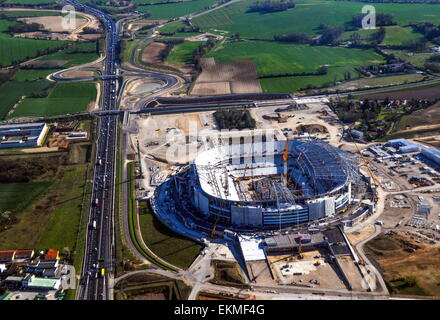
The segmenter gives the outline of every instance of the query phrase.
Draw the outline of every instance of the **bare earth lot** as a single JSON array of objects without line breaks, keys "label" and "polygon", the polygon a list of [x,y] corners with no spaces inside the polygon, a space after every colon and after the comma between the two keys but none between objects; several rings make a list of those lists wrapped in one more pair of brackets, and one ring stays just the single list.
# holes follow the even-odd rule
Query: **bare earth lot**
[{"label": "bare earth lot", "polygon": [[217,65],[215,62],[214,58],[207,58],[201,60],[202,68],[202,72],[197,79],[194,86],[191,91],[191,95],[216,95],[225,94],[248,93],[257,93],[262,92],[253,61],[249,60],[245,60],[229,63]]},{"label": "bare earth lot", "polygon": [[160,55],[162,51],[166,48],[166,44],[157,42],[153,42],[144,48],[142,52],[141,60],[146,63],[157,64],[157,63],[161,63]]}]

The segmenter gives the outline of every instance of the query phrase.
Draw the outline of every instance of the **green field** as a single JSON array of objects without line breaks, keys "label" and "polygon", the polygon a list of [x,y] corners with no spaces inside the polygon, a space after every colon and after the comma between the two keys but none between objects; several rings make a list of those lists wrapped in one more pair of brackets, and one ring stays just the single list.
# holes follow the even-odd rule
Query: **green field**
[{"label": "green field", "polygon": [[189,1],[174,3],[155,5],[138,6],[138,10],[142,12],[151,12],[151,18],[156,19],[168,19],[180,17],[200,10],[210,6],[220,0],[192,0],[194,1]]},{"label": "green field", "polygon": [[4,119],[11,108],[15,104],[20,100],[22,96],[29,96],[35,92],[40,92],[46,89],[52,85],[48,80],[40,80],[36,81],[11,81],[4,84],[0,87],[0,119]]},{"label": "green field", "polygon": [[16,18],[25,17],[29,17],[48,16],[58,16],[63,14],[61,12],[49,11],[2,11],[1,10],[0,15],[10,17]]},{"label": "green field", "polygon": [[421,34],[413,32],[412,27],[390,26],[385,28],[386,32],[385,37],[381,44],[384,45],[399,46],[407,44],[407,43],[416,41],[422,38]]},{"label": "green field", "polygon": [[0,64],[3,66],[8,66],[16,62],[24,61],[41,55],[45,50],[59,48],[65,45],[66,41],[57,41],[45,40],[27,39],[14,37],[5,32],[10,25],[16,24],[16,22],[0,19]]},{"label": "green field", "polygon": [[[5,118],[10,109],[24,96],[29,97],[34,93],[38,94],[55,84],[45,79],[45,77],[58,69],[19,69],[11,80],[0,86],[0,119]],[[67,67],[92,61],[98,58],[95,42],[89,42],[76,44],[66,49],[40,58],[39,61],[51,61],[55,60],[60,61],[63,67]],[[56,112],[53,114],[58,114],[63,111],[57,111],[60,106],[52,107],[56,100],[47,101],[41,98],[28,98],[23,101],[24,107],[20,105],[18,113],[14,112],[14,116],[26,114],[35,115]],[[76,110],[84,111],[87,102],[84,107],[84,100],[74,98],[71,102],[62,103],[64,110],[72,112]],[[68,87],[74,90],[78,87],[82,88],[82,84],[67,84]],[[90,95],[90,91],[85,92],[94,98],[97,93]],[[85,84],[85,87],[90,88],[94,84]],[[81,104],[75,107],[74,103]],[[30,107],[31,102],[35,104]],[[61,88],[67,85],[63,84]]]},{"label": "green field", "polygon": [[174,265],[184,269],[188,268],[200,252],[201,248],[201,245],[178,234],[172,231],[165,226],[151,213],[144,214],[140,214],[139,219],[140,227],[144,242],[145,242],[149,249],[153,251],[157,255],[166,261]]},{"label": "green field", "polygon": [[45,79],[48,75],[57,71],[59,70],[57,69],[20,69],[14,76],[11,80],[23,82],[24,81],[33,81]]},{"label": "green field", "polygon": [[189,64],[193,62],[193,54],[196,49],[203,44],[205,42],[201,42],[197,41],[198,42],[185,42],[180,44],[174,45],[171,51],[167,57],[166,60],[168,62],[175,62],[180,63]]},{"label": "green field", "polygon": [[79,165],[75,166],[68,166],[59,183],[57,190],[59,196],[55,204],[56,208],[48,220],[41,238],[36,247],[40,249],[51,248],[61,250],[66,247],[72,250],[75,246],[77,238],[81,212],[81,206],[83,199],[83,195],[86,176],[86,165]]},{"label": "green field", "polygon": [[383,51],[388,54],[393,54],[394,56],[410,63],[416,67],[421,68],[423,68],[425,63],[427,59],[433,54],[429,52],[416,53],[406,50],[391,50],[387,49]]},{"label": "green field", "polygon": [[96,51],[96,43],[94,42],[77,43],[71,47],[66,49],[43,57],[38,60],[43,61],[48,61],[52,60],[65,61],[61,68],[68,68],[73,66],[87,63],[96,60],[99,56]]},{"label": "green field", "polygon": [[321,66],[327,64],[330,68],[351,68],[357,66],[382,63],[384,60],[382,56],[372,50],[355,49],[339,47],[311,46],[307,45],[299,45],[275,42],[253,41],[235,41],[226,43],[223,48],[209,53],[206,57],[215,57],[217,63],[222,63],[249,59],[253,60],[256,66],[259,76],[274,75],[279,75],[289,73],[315,72]]},{"label": "green field", "polygon": [[12,117],[25,116],[47,116],[64,114],[85,111],[89,103],[95,101],[97,92],[96,91],[96,87],[94,83],[57,83],[47,98],[26,98],[11,115]]},{"label": "green field", "polygon": [[[324,65],[328,65],[328,71],[326,75],[314,75],[282,77],[261,79],[260,81],[265,92],[292,92],[310,85],[319,86],[344,79],[344,72],[350,72],[352,79],[356,78],[360,75],[353,69],[358,66],[384,63],[383,57],[372,50],[357,49],[338,47],[329,47],[319,46],[299,45],[275,42],[255,41],[235,41],[233,42],[228,42],[220,49],[209,53],[206,57],[215,57],[217,63],[223,63],[249,59],[254,61],[259,76],[311,73],[317,72],[318,68]],[[272,49],[267,51],[268,46]]]},{"label": "green field", "polygon": [[37,197],[45,191],[51,185],[52,181],[39,181],[35,182],[11,183],[0,183],[0,212],[9,211],[16,212],[20,211],[26,207]]},{"label": "green field", "polygon": [[[254,13],[245,13],[249,6],[255,0],[244,0],[195,18],[191,21],[206,31],[224,30],[232,33],[239,32],[241,37],[264,38],[272,38],[274,34],[283,34],[297,32],[302,32],[311,35],[319,33],[318,27],[322,23],[329,26],[342,26],[351,21],[352,16],[361,14],[361,8],[366,4],[359,2],[327,1],[317,0],[305,0],[295,1],[297,4],[295,8],[286,11],[267,14]],[[376,13],[392,13],[400,26],[404,26],[411,22],[424,21],[440,24],[440,5],[420,4],[375,3]]]}]

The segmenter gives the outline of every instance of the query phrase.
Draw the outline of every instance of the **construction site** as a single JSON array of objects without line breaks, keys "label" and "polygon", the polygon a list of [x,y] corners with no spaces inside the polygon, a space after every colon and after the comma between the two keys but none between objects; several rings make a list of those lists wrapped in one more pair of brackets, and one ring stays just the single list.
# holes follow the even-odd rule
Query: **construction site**
[{"label": "construction site", "polygon": [[418,234],[418,240],[431,247],[438,239],[438,204],[440,196],[419,194],[438,186],[435,154],[429,149],[423,157],[423,147],[415,147],[408,142],[402,142],[403,149],[399,151],[399,142],[366,145],[353,139],[344,140],[346,128],[324,103],[310,99],[299,100],[295,103],[273,106],[260,105],[247,109],[256,123],[255,129],[220,130],[212,111],[174,115],[137,116],[128,121],[132,149],[137,151],[137,199],[148,199],[157,218],[169,228],[204,245],[207,257],[214,254],[213,244],[220,245],[227,254],[216,259],[238,263],[244,278],[242,285],[274,287],[290,286],[307,290],[339,290],[343,292],[386,292],[386,283],[371,278],[372,270],[380,270],[380,256],[372,266],[359,245],[381,233],[381,228],[402,230],[405,236]]}]

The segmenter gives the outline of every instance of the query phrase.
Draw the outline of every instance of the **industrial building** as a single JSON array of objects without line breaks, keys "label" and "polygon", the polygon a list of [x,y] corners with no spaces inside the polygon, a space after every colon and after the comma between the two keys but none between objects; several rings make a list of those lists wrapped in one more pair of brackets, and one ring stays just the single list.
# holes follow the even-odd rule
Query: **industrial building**
[{"label": "industrial building", "polygon": [[356,157],[352,154],[338,149],[319,139],[305,141],[293,140],[246,144],[233,144],[208,150],[198,155],[191,166],[190,198],[194,207],[206,218],[228,227],[246,227],[268,229],[277,229],[332,217],[343,210],[352,201],[352,188],[360,179]]},{"label": "industrial building", "polygon": [[40,146],[43,144],[44,140],[49,128],[45,123],[27,123],[29,124],[24,124],[4,125],[0,126],[0,148],[19,148]]},{"label": "industrial building", "polygon": [[407,140],[402,138],[403,139],[395,139],[389,140],[385,146],[389,146],[393,147],[399,151],[401,153],[420,152],[421,148],[422,147],[418,144],[413,143]]},{"label": "industrial building", "polygon": [[421,151],[422,155],[434,162],[438,165],[440,165],[440,150],[434,147],[423,147]]}]

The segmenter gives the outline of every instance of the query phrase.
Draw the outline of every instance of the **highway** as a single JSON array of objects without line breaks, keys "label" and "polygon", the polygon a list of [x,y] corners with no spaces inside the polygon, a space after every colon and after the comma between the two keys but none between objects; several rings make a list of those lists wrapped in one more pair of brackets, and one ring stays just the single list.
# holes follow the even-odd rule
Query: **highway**
[{"label": "highway", "polygon": [[[94,169],[93,185],[83,265],[76,298],[80,300],[104,300],[111,299],[108,288],[109,278],[114,271],[114,249],[115,245],[114,236],[114,202],[115,160],[117,129],[117,115],[105,114],[100,117]],[[109,15],[98,10],[72,0],[65,0],[79,11],[85,11],[96,16],[101,20],[107,31],[106,53],[102,75],[110,79],[103,81],[103,87],[101,99],[102,110],[118,110],[117,99],[117,82],[111,78],[119,72],[117,67],[119,43],[115,22]]]}]

